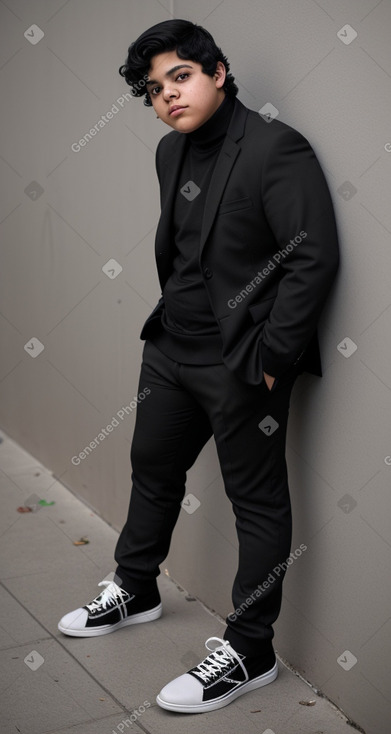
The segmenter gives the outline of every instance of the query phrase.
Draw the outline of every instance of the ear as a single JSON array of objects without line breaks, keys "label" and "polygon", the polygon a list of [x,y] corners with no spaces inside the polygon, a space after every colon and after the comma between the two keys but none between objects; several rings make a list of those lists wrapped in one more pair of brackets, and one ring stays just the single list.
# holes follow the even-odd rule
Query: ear
[{"label": "ear", "polygon": [[225,82],[226,76],[226,69],[222,61],[218,61],[216,67],[216,73],[215,71],[214,77],[216,80],[216,87],[218,88],[222,88]]}]

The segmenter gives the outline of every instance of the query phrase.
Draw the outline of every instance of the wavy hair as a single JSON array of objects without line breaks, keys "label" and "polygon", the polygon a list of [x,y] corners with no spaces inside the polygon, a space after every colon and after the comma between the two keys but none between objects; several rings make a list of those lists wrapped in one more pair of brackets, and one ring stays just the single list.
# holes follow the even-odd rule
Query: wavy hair
[{"label": "wavy hair", "polygon": [[227,95],[234,97],[239,92],[233,76],[229,71],[230,67],[228,60],[216,44],[211,34],[203,27],[186,20],[174,19],[159,23],[146,30],[129,46],[127,60],[119,69],[120,74],[131,88],[132,95],[139,97],[144,94],[144,106],[152,106],[151,98],[145,87],[152,58],[158,54],[175,50],[179,58],[190,60],[200,64],[204,73],[212,77],[216,71],[217,62],[221,61],[224,65],[226,70],[226,77],[223,88]]}]

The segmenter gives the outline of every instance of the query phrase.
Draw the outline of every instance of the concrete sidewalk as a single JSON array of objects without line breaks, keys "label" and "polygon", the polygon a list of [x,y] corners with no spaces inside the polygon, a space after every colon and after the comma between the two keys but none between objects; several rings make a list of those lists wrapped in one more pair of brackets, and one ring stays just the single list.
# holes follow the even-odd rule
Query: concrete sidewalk
[{"label": "concrete sidewalk", "polygon": [[[158,580],[163,602],[163,616],[155,622],[128,627],[106,636],[88,639],[67,637],[58,631],[57,624],[63,614],[92,600],[102,590],[96,584],[114,570],[113,552],[118,534],[62,485],[37,461],[6,436],[0,433],[1,518],[0,523],[1,572],[0,643],[2,652],[0,674],[0,730],[2,734],[39,734],[61,732],[65,734],[117,734],[124,732],[146,732],[152,734],[202,734],[209,730],[216,734],[344,734],[357,731],[347,724],[345,717],[328,701],[316,695],[312,689],[279,660],[279,677],[275,683],[245,695],[219,711],[195,715],[177,714],[163,710],[155,702],[156,695],[165,684],[206,657],[204,643],[209,636],[222,636],[225,624],[162,572]],[[34,495],[53,504],[22,514],[16,510]],[[72,543],[86,535],[90,544],[76,546]],[[314,705],[303,705],[303,701],[315,701]]]}]

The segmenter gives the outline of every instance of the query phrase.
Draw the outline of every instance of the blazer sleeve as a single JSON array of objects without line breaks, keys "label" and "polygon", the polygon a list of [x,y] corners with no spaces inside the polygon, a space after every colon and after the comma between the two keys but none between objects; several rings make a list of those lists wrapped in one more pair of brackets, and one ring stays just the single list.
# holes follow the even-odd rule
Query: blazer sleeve
[{"label": "blazer sleeve", "polygon": [[160,186],[161,182],[160,163],[160,149],[162,141],[162,139],[161,139],[158,144],[156,149],[155,156],[155,164],[156,172],[159,184]]},{"label": "blazer sleeve", "polygon": [[289,126],[284,126],[274,137],[265,157],[262,173],[262,203],[267,220],[274,235],[278,255],[281,274],[276,298],[263,330],[261,348],[263,370],[276,378],[298,360],[315,331],[322,310],[339,266],[339,243],[333,205],[325,177],[312,147],[303,135]]}]

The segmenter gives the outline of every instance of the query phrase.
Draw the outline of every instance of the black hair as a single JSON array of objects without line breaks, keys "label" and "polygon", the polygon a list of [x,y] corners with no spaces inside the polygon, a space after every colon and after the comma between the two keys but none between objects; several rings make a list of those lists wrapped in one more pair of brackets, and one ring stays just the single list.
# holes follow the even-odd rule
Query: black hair
[{"label": "black hair", "polygon": [[224,65],[226,70],[226,77],[223,88],[227,95],[234,97],[239,92],[233,76],[229,71],[230,67],[228,60],[216,44],[211,34],[204,28],[187,20],[173,19],[156,24],[141,34],[129,47],[126,63],[119,68],[119,72],[131,88],[132,95],[139,97],[145,94],[144,106],[152,106],[151,98],[145,87],[148,80],[148,71],[151,65],[151,58],[158,54],[175,50],[179,58],[191,60],[200,64],[204,73],[212,77],[216,71],[217,62],[221,61]]}]

